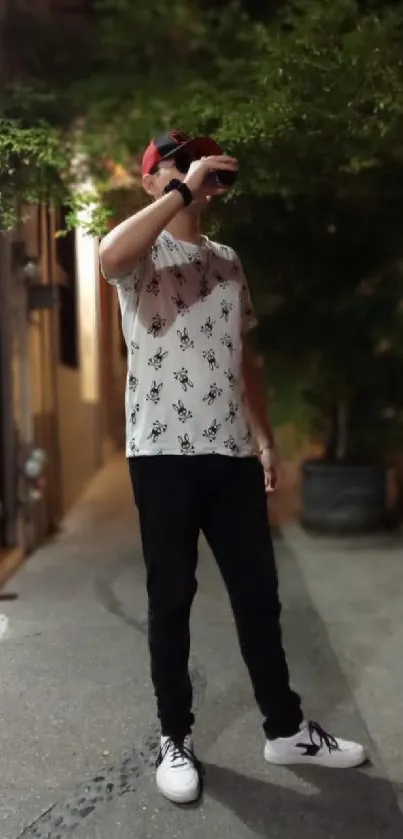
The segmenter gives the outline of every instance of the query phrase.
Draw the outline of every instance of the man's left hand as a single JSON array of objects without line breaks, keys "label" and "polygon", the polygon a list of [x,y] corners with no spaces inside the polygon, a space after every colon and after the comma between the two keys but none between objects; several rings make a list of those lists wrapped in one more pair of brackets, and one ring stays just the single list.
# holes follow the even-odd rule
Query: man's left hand
[{"label": "man's left hand", "polygon": [[260,450],[259,456],[264,472],[266,493],[272,492],[277,488],[279,477],[279,471],[280,465],[278,453],[274,446],[268,446]]}]

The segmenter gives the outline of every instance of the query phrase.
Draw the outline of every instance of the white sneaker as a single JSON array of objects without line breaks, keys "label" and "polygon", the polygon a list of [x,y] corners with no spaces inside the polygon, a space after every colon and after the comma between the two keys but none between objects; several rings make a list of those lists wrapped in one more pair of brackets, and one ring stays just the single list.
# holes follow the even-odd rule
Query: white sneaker
[{"label": "white sneaker", "polygon": [[336,738],[322,729],[316,722],[303,722],[297,734],[288,738],[279,738],[272,740],[267,740],[264,752],[265,759],[268,763],[280,765],[305,764],[312,764],[334,768],[350,768],[359,766],[366,761],[366,754],[363,746],[357,743],[351,742]]},{"label": "white sneaker", "polygon": [[158,788],[164,797],[176,804],[188,804],[197,800],[200,795],[201,784],[200,779],[201,767],[194,754],[192,739],[189,734],[182,743],[175,742],[172,738],[165,736],[161,738],[161,744],[160,753],[157,760],[157,767],[156,780]]}]

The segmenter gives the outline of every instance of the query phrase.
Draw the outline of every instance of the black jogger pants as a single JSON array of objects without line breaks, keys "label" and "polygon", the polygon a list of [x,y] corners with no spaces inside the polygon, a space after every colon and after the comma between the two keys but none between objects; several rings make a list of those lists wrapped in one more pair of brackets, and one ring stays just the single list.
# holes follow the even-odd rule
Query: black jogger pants
[{"label": "black jogger pants", "polygon": [[152,677],[163,734],[177,738],[186,736],[194,721],[192,710],[192,690],[188,669],[190,646],[190,611],[197,588],[196,575],[199,533],[203,532],[215,557],[226,586],[234,615],[241,651],[250,675],[257,703],[264,717],[264,728],[268,737],[289,736],[296,732],[302,720],[300,697],[290,689],[288,668],[282,642],[278,581],[267,510],[263,472],[258,459],[215,455],[177,456],[162,455],[129,457],[130,473],[136,502],[139,512],[143,550],[146,566],[149,603],[149,641]]}]

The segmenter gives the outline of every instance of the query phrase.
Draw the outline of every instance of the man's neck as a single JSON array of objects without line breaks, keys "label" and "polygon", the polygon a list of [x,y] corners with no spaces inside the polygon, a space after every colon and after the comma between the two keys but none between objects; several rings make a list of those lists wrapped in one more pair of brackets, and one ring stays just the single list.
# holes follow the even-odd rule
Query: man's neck
[{"label": "man's neck", "polygon": [[175,239],[197,245],[201,243],[200,220],[200,216],[188,211],[182,211],[177,214],[166,227],[167,230]]}]

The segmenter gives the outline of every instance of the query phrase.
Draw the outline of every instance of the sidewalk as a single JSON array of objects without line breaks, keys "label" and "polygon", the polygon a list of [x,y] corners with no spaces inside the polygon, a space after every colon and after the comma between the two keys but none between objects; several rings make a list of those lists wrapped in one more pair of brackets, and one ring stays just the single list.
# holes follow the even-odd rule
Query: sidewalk
[{"label": "sidewalk", "polygon": [[290,524],[276,540],[284,610],[285,639],[294,682],[304,695],[307,713],[342,735],[363,740],[370,748],[373,765],[361,771],[333,772],[313,768],[279,769],[267,766],[262,759],[263,739],[258,715],[237,646],[225,594],[209,551],[201,546],[198,597],[194,608],[192,672],[198,710],[195,737],[198,751],[207,768],[205,797],[201,807],[181,810],[161,800],[155,789],[152,766],[157,737],[148,671],[144,577],[138,533],[124,461],[118,457],[96,480],[66,522],[62,535],[39,551],[9,582],[0,609],[9,623],[0,641],[1,668],[0,839],[151,839],[155,837],[182,839],[250,839],[257,836],[273,839],[401,839],[403,824],[403,738],[401,645],[403,640],[403,544],[400,538],[335,542],[309,538]]}]

